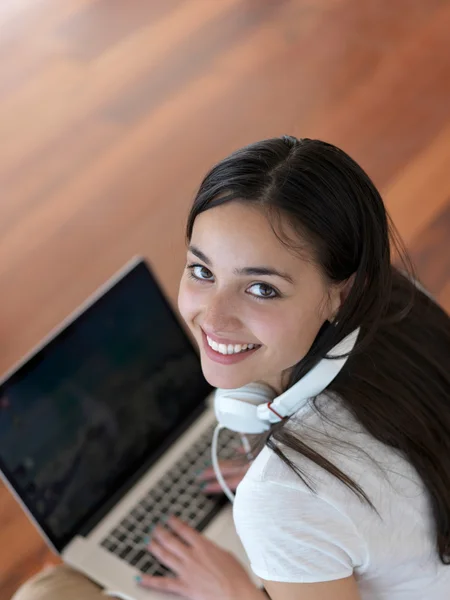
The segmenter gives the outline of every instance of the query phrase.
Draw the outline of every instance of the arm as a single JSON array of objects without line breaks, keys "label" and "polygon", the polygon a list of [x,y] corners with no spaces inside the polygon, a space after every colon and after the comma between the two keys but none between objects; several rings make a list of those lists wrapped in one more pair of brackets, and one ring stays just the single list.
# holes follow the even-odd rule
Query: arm
[{"label": "arm", "polygon": [[[269,595],[272,600],[361,600],[355,579],[352,575],[351,577],[328,582],[318,583],[289,583],[269,581],[263,581],[266,589]],[[261,600],[263,600],[263,595],[261,595]],[[259,599],[255,596],[255,600]]]}]

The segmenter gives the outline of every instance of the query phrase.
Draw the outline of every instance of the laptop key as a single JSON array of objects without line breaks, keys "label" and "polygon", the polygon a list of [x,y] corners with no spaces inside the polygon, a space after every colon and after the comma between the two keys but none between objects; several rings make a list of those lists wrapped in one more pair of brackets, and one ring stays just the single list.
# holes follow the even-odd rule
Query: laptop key
[{"label": "laptop key", "polygon": [[150,574],[153,569],[154,569],[155,565],[153,560],[148,560],[144,562],[139,566],[140,571],[147,574]]},{"label": "laptop key", "polygon": [[119,553],[119,557],[121,558],[125,558],[129,555],[130,555],[133,550],[134,549],[130,546],[125,546],[125,548]]},{"label": "laptop key", "polygon": [[148,552],[145,550],[140,550],[135,556],[133,559],[133,563],[135,564],[138,562],[147,555],[148,555]]}]

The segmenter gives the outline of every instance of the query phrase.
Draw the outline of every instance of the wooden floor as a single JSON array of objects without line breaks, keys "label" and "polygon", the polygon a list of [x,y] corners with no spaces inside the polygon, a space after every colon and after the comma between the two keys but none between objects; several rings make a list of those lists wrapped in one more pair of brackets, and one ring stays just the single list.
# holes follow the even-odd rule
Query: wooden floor
[{"label": "wooden floor", "polygon": [[[283,133],[326,139],[344,148],[366,168],[384,194],[385,201],[416,262],[422,280],[449,311],[450,307],[450,69],[450,1],[439,0],[154,0],[25,0],[0,3],[0,287],[2,295],[0,322],[0,371],[7,369],[135,253],[149,257],[170,298],[174,300],[184,256],[183,227],[187,211],[202,174],[215,161],[246,142]],[[51,557],[37,534],[4,488],[0,488],[0,599],[8,600],[19,584]]]}]

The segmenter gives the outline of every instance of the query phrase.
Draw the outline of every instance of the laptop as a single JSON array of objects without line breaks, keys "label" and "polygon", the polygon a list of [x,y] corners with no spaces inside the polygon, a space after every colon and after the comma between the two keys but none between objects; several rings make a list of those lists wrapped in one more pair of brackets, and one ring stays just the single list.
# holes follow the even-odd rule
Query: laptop
[{"label": "laptop", "polygon": [[[198,355],[145,261],[139,258],[134,260],[108,282],[0,382],[0,467],[3,479],[52,549],[67,563],[101,585],[107,593],[134,600],[167,600],[169,594],[141,589],[135,584],[135,575],[142,573],[162,575],[170,573],[146,550],[144,539],[149,528],[167,515],[174,514],[235,555],[251,574],[245,553],[234,529],[231,507],[224,496],[206,496],[194,478],[210,459],[212,433],[216,423],[212,401],[212,389],[203,377]],[[232,457],[241,442],[234,432],[221,431],[219,457]]]}]

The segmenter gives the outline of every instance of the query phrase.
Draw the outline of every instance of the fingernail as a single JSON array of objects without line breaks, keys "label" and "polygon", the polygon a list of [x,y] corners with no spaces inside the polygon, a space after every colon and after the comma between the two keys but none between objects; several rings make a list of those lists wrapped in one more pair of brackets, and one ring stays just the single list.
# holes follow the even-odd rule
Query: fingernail
[{"label": "fingernail", "polygon": [[141,583],[142,581],[142,576],[138,575],[136,575],[135,578],[136,583]]},{"label": "fingernail", "polygon": [[147,535],[143,540],[143,543],[146,547],[150,542],[150,535]]},{"label": "fingernail", "polygon": [[208,486],[208,482],[202,482],[200,485],[200,489],[203,490]]},{"label": "fingernail", "polygon": [[166,524],[170,517],[170,515],[169,514],[165,514],[161,519],[160,521],[162,525]]}]

